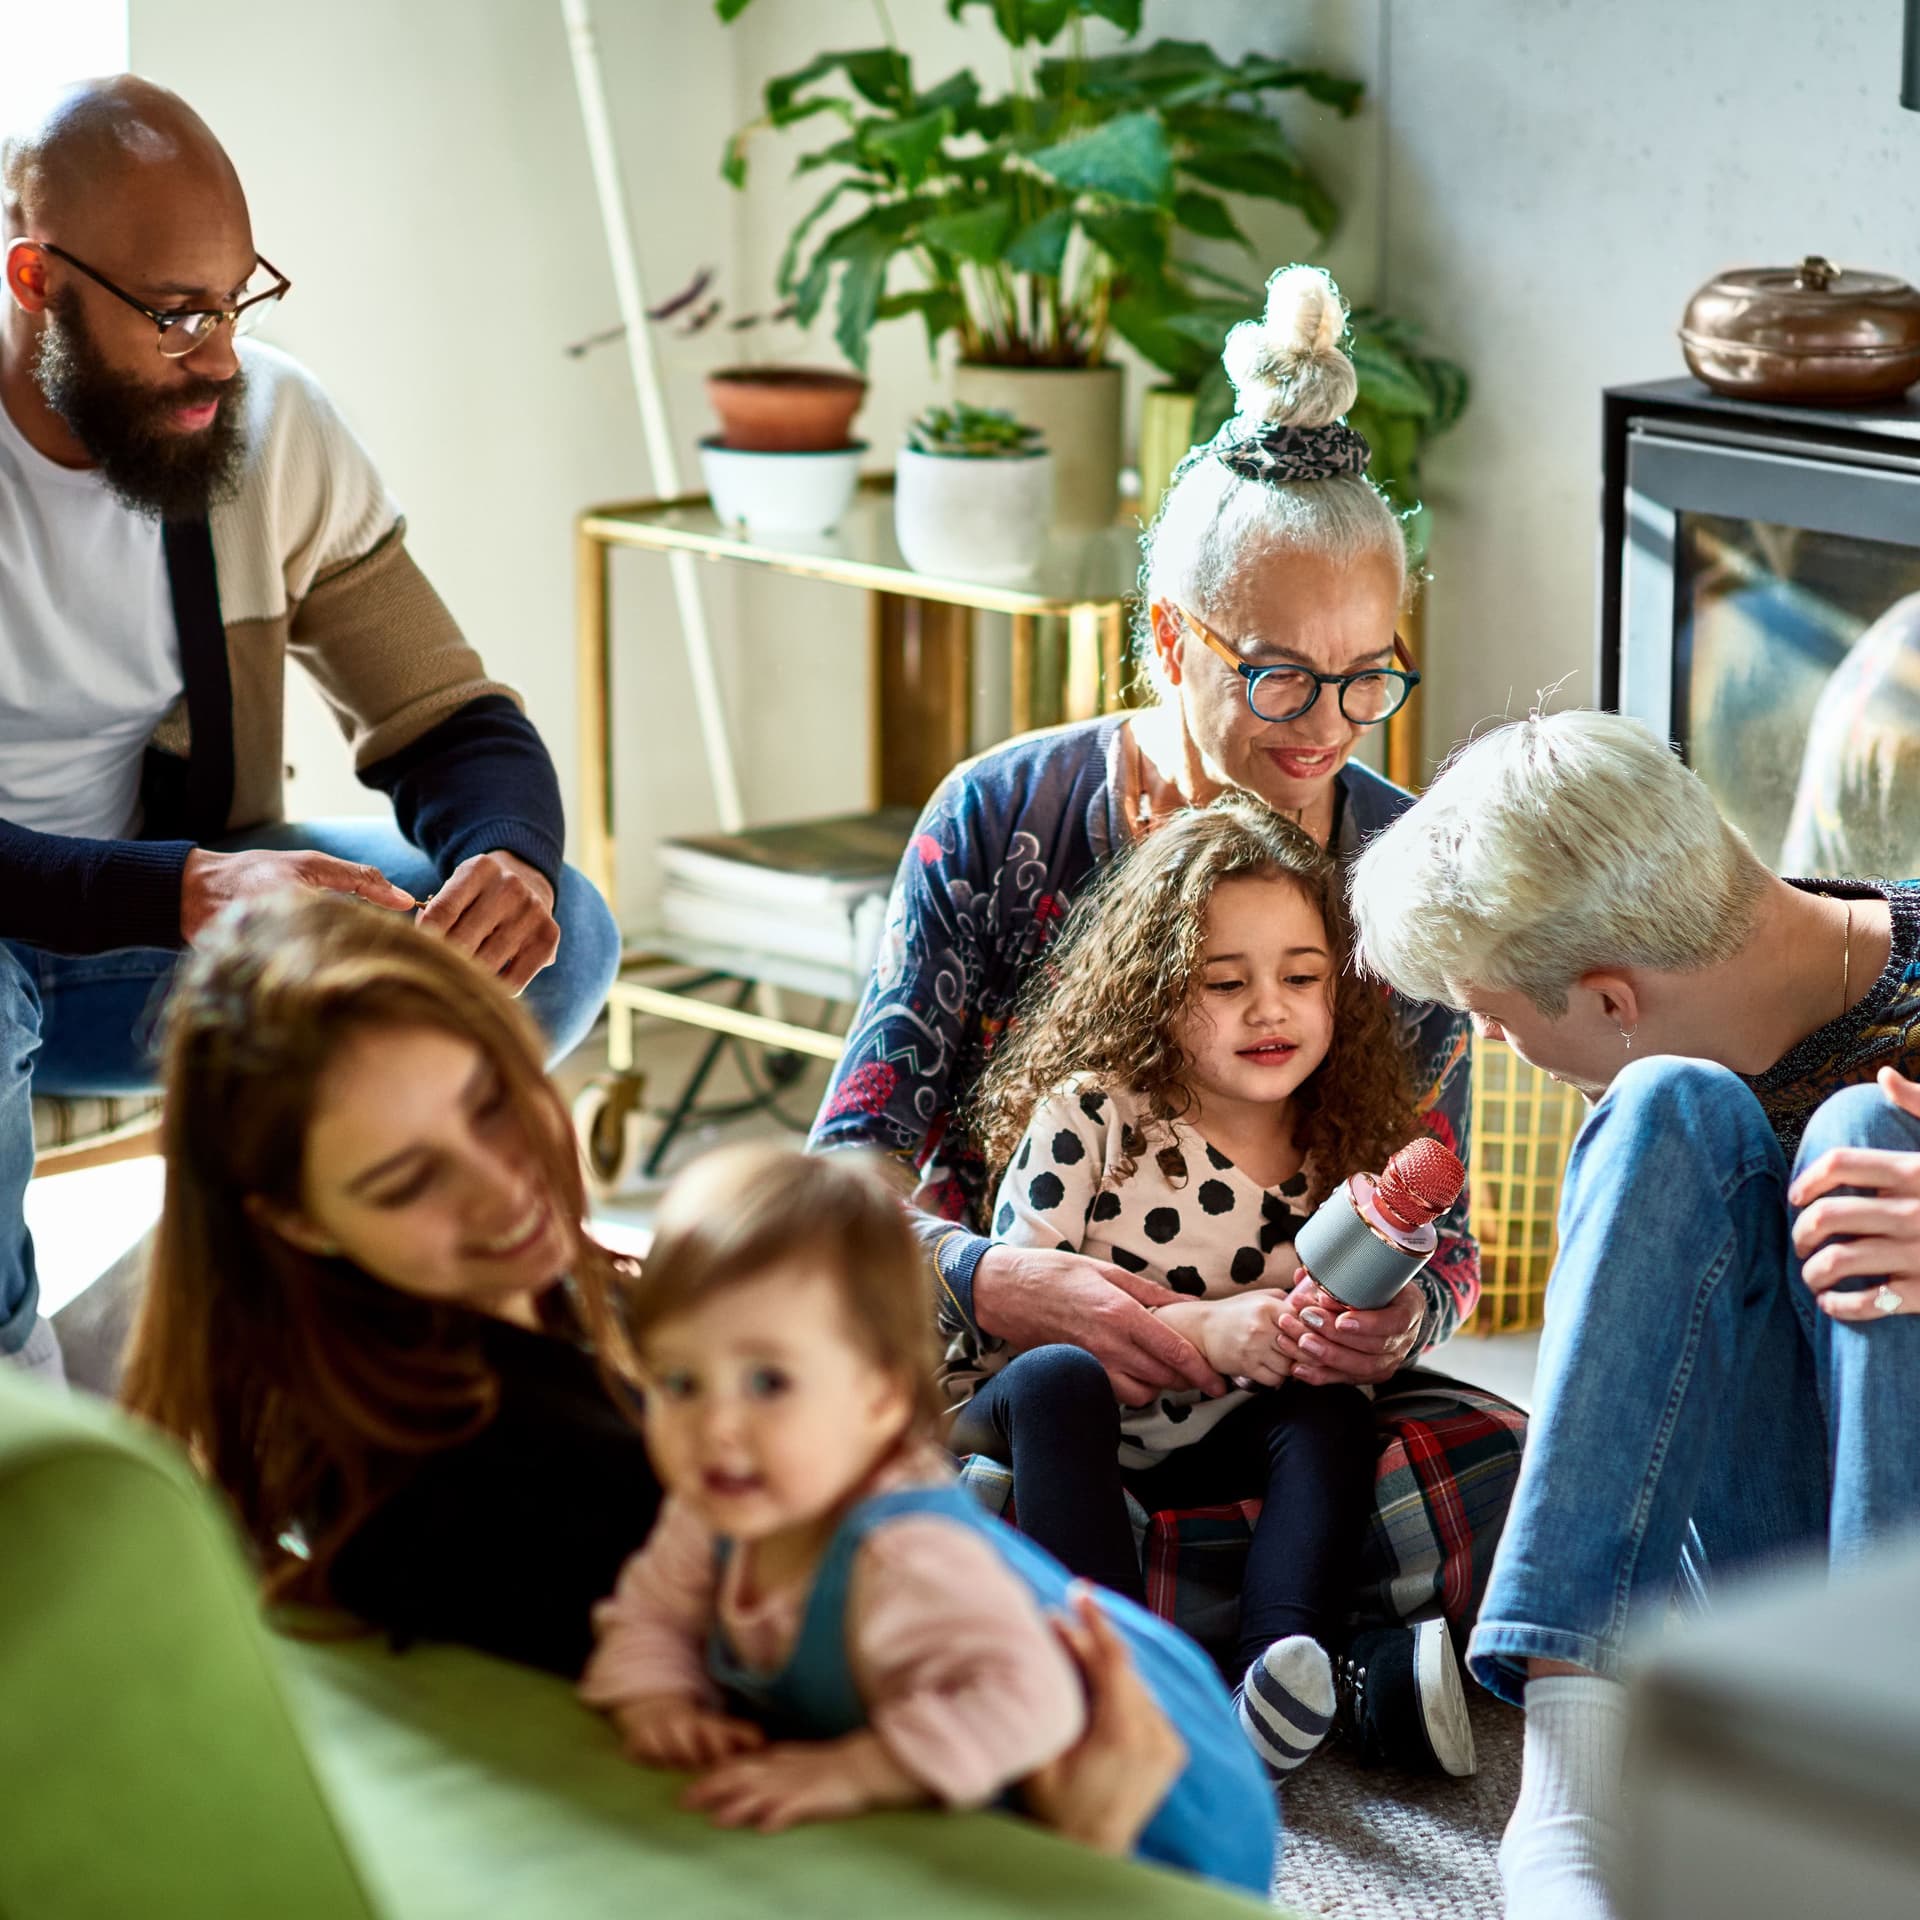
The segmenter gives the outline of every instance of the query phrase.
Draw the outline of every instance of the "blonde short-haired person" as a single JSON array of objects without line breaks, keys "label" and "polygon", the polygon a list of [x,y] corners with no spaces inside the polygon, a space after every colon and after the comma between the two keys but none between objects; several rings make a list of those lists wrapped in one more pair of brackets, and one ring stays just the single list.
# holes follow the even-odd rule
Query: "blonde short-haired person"
[{"label": "blonde short-haired person", "polygon": [[1467,1010],[1481,1029],[1597,1101],[1570,1155],[1560,1214],[1561,1237],[1523,1471],[1468,1656],[1478,1679],[1528,1709],[1523,1789],[1501,1853],[1511,1920],[1605,1916],[1620,1837],[1624,1639],[1668,1606],[1694,1526],[1711,1572],[1760,1566],[1823,1540],[1842,1559],[1920,1512],[1920,1084],[1920,882],[1784,881],[1763,865],[1668,746],[1636,720],[1570,711],[1501,726],[1462,750],[1420,800],[1364,849],[1351,879],[1363,961],[1402,992]]}]

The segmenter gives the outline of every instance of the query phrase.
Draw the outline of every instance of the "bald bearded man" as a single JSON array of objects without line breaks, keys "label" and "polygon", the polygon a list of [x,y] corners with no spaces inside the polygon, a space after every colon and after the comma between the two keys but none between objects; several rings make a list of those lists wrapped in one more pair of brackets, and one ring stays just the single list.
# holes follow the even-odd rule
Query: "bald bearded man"
[{"label": "bald bearded man", "polygon": [[[179,953],[227,902],[290,886],[337,890],[398,913],[465,949],[527,999],[559,1055],[585,1035],[617,966],[619,938],[604,902],[562,859],[564,821],[551,760],[511,690],[492,681],[406,550],[398,507],[311,375],[283,354],[234,337],[284,296],[290,283],[256,251],[244,192],[228,157],[197,114],[165,89],[125,75],[74,87],[0,150],[7,298],[0,341],[0,1354],[55,1373],[59,1351],[38,1312],[34,1257],[21,1206],[33,1163],[32,1094],[123,1094],[152,1084],[153,1018]],[[284,661],[290,654],[313,676],[349,741],[358,778],[391,801],[392,819],[287,824],[282,809]]]}]

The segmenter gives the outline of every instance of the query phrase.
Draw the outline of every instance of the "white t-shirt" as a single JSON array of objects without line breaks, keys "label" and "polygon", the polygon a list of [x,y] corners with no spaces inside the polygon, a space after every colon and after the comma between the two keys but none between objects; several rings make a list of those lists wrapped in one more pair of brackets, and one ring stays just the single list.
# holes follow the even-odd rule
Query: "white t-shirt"
[{"label": "white t-shirt", "polygon": [[160,524],[123,506],[95,471],[62,468],[31,447],[0,403],[0,820],[51,834],[104,839],[129,838],[139,831],[142,755],[152,732],[184,690]]}]

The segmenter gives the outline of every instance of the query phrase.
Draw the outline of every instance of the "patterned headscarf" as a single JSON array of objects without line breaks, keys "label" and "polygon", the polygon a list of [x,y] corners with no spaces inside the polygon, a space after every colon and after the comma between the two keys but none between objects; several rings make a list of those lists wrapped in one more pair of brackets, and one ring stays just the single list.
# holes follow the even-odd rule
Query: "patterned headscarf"
[{"label": "patterned headscarf", "polygon": [[1240,478],[1276,485],[1323,480],[1343,473],[1364,474],[1371,453],[1364,436],[1341,421],[1324,426],[1308,428],[1266,422],[1220,448],[1218,457]]}]

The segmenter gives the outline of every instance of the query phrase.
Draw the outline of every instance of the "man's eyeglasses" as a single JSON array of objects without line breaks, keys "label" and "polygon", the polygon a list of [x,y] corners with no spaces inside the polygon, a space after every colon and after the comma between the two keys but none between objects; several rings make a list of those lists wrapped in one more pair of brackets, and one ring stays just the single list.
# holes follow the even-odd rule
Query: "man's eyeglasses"
[{"label": "man's eyeglasses", "polygon": [[236,335],[250,332],[266,308],[286,295],[292,283],[263,257],[257,257],[257,266],[272,276],[276,284],[229,307],[186,310],[158,310],[135,298],[95,269],[52,242],[34,242],[45,252],[56,256],[153,322],[158,332],[158,352],[171,360],[185,357],[210,340],[223,322],[231,324]]},{"label": "man's eyeglasses", "polygon": [[1384,721],[1400,709],[1421,679],[1397,634],[1393,643],[1395,656],[1402,664],[1399,668],[1368,669],[1342,675],[1322,674],[1300,666],[1257,667],[1244,662],[1228,643],[1190,612],[1176,604],[1174,610],[1184,625],[1240,675],[1249,709],[1259,718],[1275,723],[1301,717],[1313,708],[1324,686],[1337,687],[1340,711],[1351,724],[1367,727]]}]

